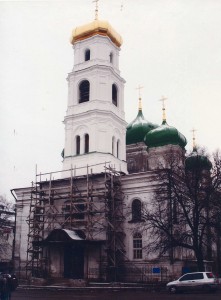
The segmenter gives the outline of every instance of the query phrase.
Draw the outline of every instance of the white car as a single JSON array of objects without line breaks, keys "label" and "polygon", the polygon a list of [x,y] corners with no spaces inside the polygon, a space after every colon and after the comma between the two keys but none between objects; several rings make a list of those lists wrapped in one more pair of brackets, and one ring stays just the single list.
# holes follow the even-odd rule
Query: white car
[{"label": "white car", "polygon": [[167,284],[167,290],[171,293],[175,293],[181,291],[187,291],[189,292],[195,290],[201,290],[205,291],[210,292],[216,291],[218,287],[218,281],[214,275],[210,272],[196,272],[192,273],[187,273],[182,276],[178,279]]}]

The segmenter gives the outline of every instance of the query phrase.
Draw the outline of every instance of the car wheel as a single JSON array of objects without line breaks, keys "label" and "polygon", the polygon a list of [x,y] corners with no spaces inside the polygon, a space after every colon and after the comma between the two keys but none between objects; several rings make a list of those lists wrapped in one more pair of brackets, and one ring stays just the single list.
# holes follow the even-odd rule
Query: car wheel
[{"label": "car wheel", "polygon": [[212,293],[213,291],[213,290],[210,286],[206,285],[204,286],[203,287],[203,291],[207,293]]},{"label": "car wheel", "polygon": [[175,294],[177,292],[177,288],[175,286],[171,286],[169,289],[169,291],[171,294]]}]

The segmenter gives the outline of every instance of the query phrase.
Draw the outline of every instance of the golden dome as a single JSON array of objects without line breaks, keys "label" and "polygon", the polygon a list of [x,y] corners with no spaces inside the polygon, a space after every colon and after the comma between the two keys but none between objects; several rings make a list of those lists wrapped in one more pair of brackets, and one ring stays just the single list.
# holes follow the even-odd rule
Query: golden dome
[{"label": "golden dome", "polygon": [[95,35],[99,35],[108,36],[115,45],[119,47],[121,46],[123,41],[121,36],[117,33],[107,21],[95,20],[94,21],[85,25],[78,27],[77,27],[72,31],[71,42],[73,44],[74,44],[78,41],[80,41]]}]

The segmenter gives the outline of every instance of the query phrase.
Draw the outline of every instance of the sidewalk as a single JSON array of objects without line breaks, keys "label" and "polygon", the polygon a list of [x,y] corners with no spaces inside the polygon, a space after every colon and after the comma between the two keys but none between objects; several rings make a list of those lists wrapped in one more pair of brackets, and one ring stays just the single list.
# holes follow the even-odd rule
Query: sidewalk
[{"label": "sidewalk", "polygon": [[129,283],[122,283],[114,282],[112,283],[96,283],[90,284],[86,286],[75,286],[53,285],[30,285],[20,284],[17,289],[25,289],[52,290],[66,290],[85,291],[108,290],[112,291],[112,290],[116,291],[121,290],[134,290],[132,291],[139,290],[148,291],[152,292],[155,291],[157,292],[166,291],[166,284],[164,283],[145,284]]}]

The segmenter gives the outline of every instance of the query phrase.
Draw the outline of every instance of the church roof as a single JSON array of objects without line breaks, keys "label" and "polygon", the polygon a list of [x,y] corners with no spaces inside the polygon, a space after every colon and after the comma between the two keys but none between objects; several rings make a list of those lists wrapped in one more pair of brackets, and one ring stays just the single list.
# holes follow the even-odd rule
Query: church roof
[{"label": "church roof", "polygon": [[89,23],[82,26],[76,27],[72,32],[71,41],[72,45],[81,40],[83,40],[90,37],[95,35],[99,35],[108,36],[116,46],[120,47],[121,46],[123,42],[122,38],[113,28],[107,21],[95,20],[94,21]]},{"label": "church roof", "polygon": [[184,135],[178,131],[175,127],[170,126],[165,122],[167,121],[163,121],[162,125],[157,128],[150,131],[146,134],[144,140],[146,144],[149,148],[163,146],[171,144],[174,145],[178,145],[182,147],[183,148],[187,145],[187,141]]},{"label": "church roof", "polygon": [[137,116],[127,127],[126,138],[126,145],[141,142],[145,141],[144,140],[145,135],[151,130],[157,127],[158,125],[152,123],[146,120],[144,117],[141,109],[139,109]]}]

